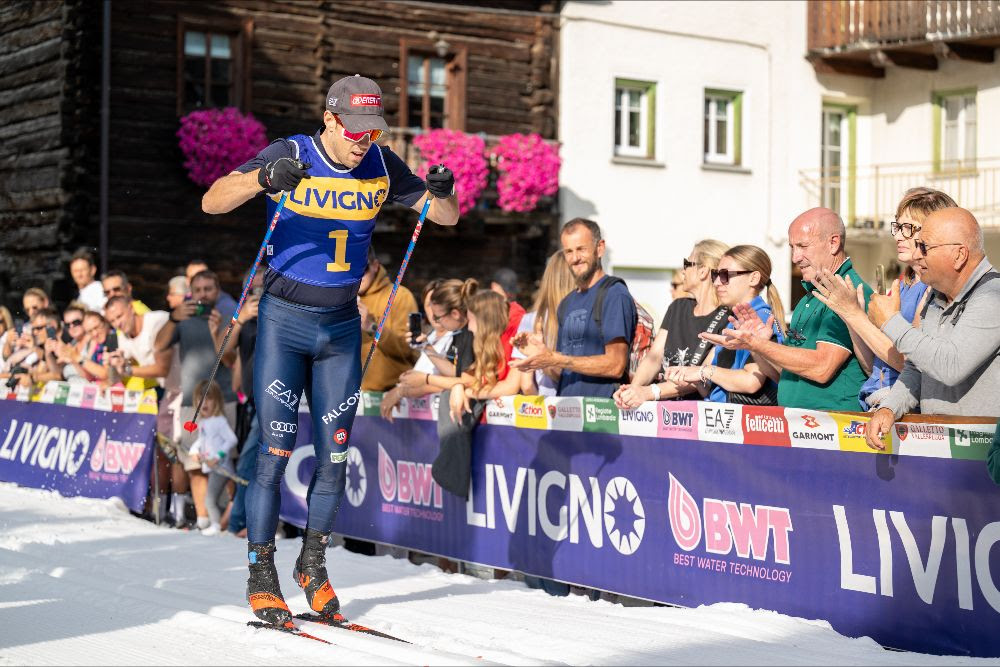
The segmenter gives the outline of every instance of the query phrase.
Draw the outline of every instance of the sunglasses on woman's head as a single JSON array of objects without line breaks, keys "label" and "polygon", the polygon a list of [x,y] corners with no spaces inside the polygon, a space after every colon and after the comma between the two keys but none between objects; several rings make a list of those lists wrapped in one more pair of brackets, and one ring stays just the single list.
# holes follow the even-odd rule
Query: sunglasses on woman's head
[{"label": "sunglasses on woman's head", "polygon": [[726,269],[720,269],[716,270],[714,269],[710,272],[713,283],[717,279],[719,279],[722,285],[728,285],[731,277],[748,274],[752,273],[754,271],[748,270],[733,271]]}]

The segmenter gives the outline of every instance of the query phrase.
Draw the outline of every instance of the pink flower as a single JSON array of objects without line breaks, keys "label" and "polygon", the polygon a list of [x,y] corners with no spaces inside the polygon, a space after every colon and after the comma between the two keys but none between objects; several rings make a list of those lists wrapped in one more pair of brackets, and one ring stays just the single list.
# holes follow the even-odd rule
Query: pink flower
[{"label": "pink flower", "polygon": [[194,111],[180,119],[181,126],[176,135],[185,158],[184,166],[188,171],[189,178],[196,184],[207,187],[216,180],[256,155],[268,143],[264,126],[250,114],[245,115],[232,106],[221,109],[210,109]]},{"label": "pink flower", "polygon": [[441,129],[434,129],[414,137],[413,142],[425,161],[418,170],[418,174],[425,177],[432,165],[443,164],[454,172],[456,181],[455,188],[461,214],[465,214],[474,207],[478,198],[487,184],[488,174],[487,162],[484,156],[484,142],[480,137],[453,130]]},{"label": "pink flower", "polygon": [[559,190],[558,175],[561,163],[556,146],[545,142],[538,134],[525,135],[519,134],[502,136],[494,152],[499,158],[497,168],[500,173],[497,183],[498,203],[503,210],[525,212],[533,210],[537,206],[540,196],[552,196]]}]

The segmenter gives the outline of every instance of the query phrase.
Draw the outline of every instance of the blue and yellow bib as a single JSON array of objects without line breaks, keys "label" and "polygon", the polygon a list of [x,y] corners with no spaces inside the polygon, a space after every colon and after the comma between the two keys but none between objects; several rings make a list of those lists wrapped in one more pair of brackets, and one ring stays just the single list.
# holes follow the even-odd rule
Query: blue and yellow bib
[{"label": "blue and yellow bib", "polygon": [[[371,147],[359,165],[351,170],[335,168],[320,150],[313,136],[295,135],[288,140],[299,149],[297,158],[311,165],[309,179],[303,179],[295,190],[290,194],[274,230],[268,250],[268,263],[271,269],[299,282],[325,287],[343,287],[359,282],[366,269],[368,247],[377,216],[388,195],[390,182],[381,151],[376,144]],[[267,221],[272,218],[281,195],[269,195]]]}]

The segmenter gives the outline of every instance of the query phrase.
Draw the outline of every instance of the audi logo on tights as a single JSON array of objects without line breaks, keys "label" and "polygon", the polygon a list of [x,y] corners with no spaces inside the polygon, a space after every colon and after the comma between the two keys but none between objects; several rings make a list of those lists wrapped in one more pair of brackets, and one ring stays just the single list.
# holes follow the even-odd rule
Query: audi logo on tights
[{"label": "audi logo on tights", "polygon": [[297,424],[274,421],[270,422],[270,428],[274,431],[285,433],[289,433],[294,434],[297,430]]}]

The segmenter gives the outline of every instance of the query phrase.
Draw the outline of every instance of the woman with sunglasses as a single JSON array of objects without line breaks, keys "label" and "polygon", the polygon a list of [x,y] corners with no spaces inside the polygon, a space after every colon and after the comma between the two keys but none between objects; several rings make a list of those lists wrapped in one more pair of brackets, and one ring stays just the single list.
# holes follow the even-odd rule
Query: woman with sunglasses
[{"label": "woman with sunglasses", "polygon": [[[711,401],[760,405],[777,405],[777,383],[768,377],[752,359],[748,350],[729,350],[717,344],[710,364],[698,367],[681,367],[669,369],[666,374],[668,379],[679,385],[694,384],[699,388],[700,393]],[[784,308],[777,290],[771,281],[771,261],[764,249],[751,245],[740,245],[729,249],[723,256],[717,269],[711,271],[712,281],[721,304],[729,308],[742,304],[749,304],[764,323],[773,317],[773,331],[778,343],[783,342]]]},{"label": "woman with sunglasses", "polygon": [[325,552],[344,489],[348,443],[358,401],[361,371],[360,354],[361,328],[357,297],[378,215],[385,202],[396,202],[419,211],[430,200],[428,217],[440,225],[455,225],[459,219],[452,172],[442,166],[431,171],[425,184],[389,148],[376,145],[390,129],[383,117],[382,93],[375,81],[357,75],[337,80],[327,92],[322,128],[312,136],[300,134],[273,142],[254,158],[214,183],[203,198],[203,211],[213,214],[226,213],[266,191],[269,220],[274,215],[283,190],[289,194],[270,239],[263,293],[258,306],[258,329],[254,367],[254,392],[261,437],[257,466],[246,495],[249,572],[247,599],[259,619],[279,626],[290,622],[291,615],[281,593],[274,557],[281,480],[298,436],[287,429],[270,428],[270,423],[295,424],[301,393],[306,391],[313,424],[316,464],[307,499],[308,515],[303,545],[294,569],[295,582],[304,589],[311,611],[336,619],[340,605],[325,568]]},{"label": "woman with sunglasses", "polygon": [[728,246],[723,242],[709,239],[698,242],[683,261],[682,288],[694,298],[675,300],[671,303],[649,350],[640,363],[631,383],[621,385],[613,397],[620,409],[634,409],[646,401],[685,397],[697,398],[699,389],[695,383],[677,383],[670,380],[656,381],[665,368],[691,366],[696,368],[709,361],[711,344],[698,338],[700,333],[721,331],[725,326],[730,309],[720,304],[711,279],[711,272],[716,269]]},{"label": "woman with sunglasses", "polygon": [[[850,332],[855,354],[862,366],[870,375],[860,389],[858,398],[861,409],[867,411],[878,404],[898,378],[905,360],[886,334],[868,319],[860,290],[841,277],[825,272],[817,276],[816,297],[825,303],[844,320]],[[922,223],[931,212],[958,205],[946,193],[919,186],[906,191],[897,208],[896,219],[890,224],[890,231],[896,243],[897,259],[904,268],[901,278],[894,281],[889,293],[899,299],[899,311],[910,322],[918,324],[920,311],[927,294],[927,285],[921,281],[916,245]]]}]

